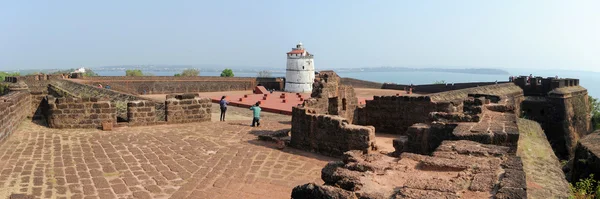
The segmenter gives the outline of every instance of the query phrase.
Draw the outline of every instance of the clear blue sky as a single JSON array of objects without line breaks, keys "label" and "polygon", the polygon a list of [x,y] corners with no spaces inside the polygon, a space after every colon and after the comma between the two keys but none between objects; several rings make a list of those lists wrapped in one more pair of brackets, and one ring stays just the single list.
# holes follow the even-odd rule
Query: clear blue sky
[{"label": "clear blue sky", "polygon": [[547,0],[481,1],[408,1],[390,0],[368,1],[361,0],[293,1],[283,0],[261,1],[153,1],[149,0],[57,1],[15,1],[0,2],[0,70],[43,68],[71,68],[81,66],[95,67],[99,66],[149,64],[214,64],[228,66],[250,66],[285,67],[285,53],[299,41],[314,55],[317,68],[396,66],[426,67],[435,66],[487,67],[515,68],[600,70],[600,0],[558,1]]}]

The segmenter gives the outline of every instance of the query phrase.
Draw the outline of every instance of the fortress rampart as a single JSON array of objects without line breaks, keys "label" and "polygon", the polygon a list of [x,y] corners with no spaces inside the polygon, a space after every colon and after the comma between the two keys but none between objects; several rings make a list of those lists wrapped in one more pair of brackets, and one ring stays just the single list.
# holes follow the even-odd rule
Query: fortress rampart
[{"label": "fortress rampart", "polygon": [[331,156],[340,156],[345,152],[351,150],[359,150],[368,153],[375,147],[375,129],[372,127],[368,127],[350,124],[345,118],[333,115],[319,114],[308,113],[315,111],[302,108],[293,107],[292,120],[293,125],[292,132],[291,145],[298,148],[323,154]]},{"label": "fortress rampart", "polygon": [[539,123],[546,134],[556,154],[559,158],[565,159],[572,158],[574,154],[574,150],[578,140],[592,131],[591,127],[589,111],[589,106],[587,90],[579,85],[579,79],[564,79],[533,77],[534,78],[522,76],[514,79],[514,83],[522,89],[526,96],[524,100],[521,104],[521,113],[523,117],[533,120]]},{"label": "fortress rampart", "polygon": [[116,124],[117,120],[116,116],[117,114],[116,105],[107,100],[95,98],[79,98],[69,97],[55,98],[52,96],[47,96],[43,110],[49,127],[54,128],[101,128],[103,122],[109,122]]},{"label": "fortress rampart", "polygon": [[5,95],[0,97],[0,143],[14,132],[23,120],[27,118],[28,112],[22,110],[30,110],[32,104],[31,95],[26,91],[12,91]]},{"label": "fortress rampart", "polygon": [[[319,189],[330,194],[345,194],[367,196],[393,196],[425,198],[468,196],[477,197],[526,197],[527,191],[522,163],[515,153],[519,148],[521,129],[517,122],[522,117],[537,121],[543,128],[556,154],[562,158],[574,157],[592,161],[585,164],[595,164],[596,158],[589,140],[578,145],[578,141],[590,132],[587,90],[580,86],[577,79],[531,78],[527,79],[517,78],[512,83],[467,83],[460,89],[439,85],[428,87],[415,86],[415,93],[420,88],[442,91],[423,95],[395,96],[376,96],[363,105],[359,104],[353,88],[343,83],[343,79],[332,71],[322,71],[316,79],[310,99],[305,100],[303,106],[293,107],[290,145],[297,148],[341,158],[345,161],[331,163],[323,169],[322,176],[325,185],[303,185],[294,190],[294,194],[308,194],[308,198],[315,197],[309,190]],[[20,77],[8,77],[4,80],[13,90],[0,98],[0,140],[4,139],[13,132],[19,122],[28,116],[46,118],[51,128],[99,128],[108,122],[117,126],[138,126],[210,121],[212,104],[209,99],[200,98],[195,92],[249,89],[259,84],[280,87],[285,83],[276,78],[261,78],[175,77],[95,77],[70,80],[61,75],[39,75]],[[384,155],[377,150],[376,133],[390,133],[397,136],[393,143],[395,152]],[[139,88],[153,84],[152,92],[182,92],[186,94],[168,94],[165,100],[151,100],[139,95]],[[573,176],[578,178],[588,173],[596,173],[596,168],[576,161]],[[433,171],[442,171],[452,174],[442,179],[418,175]],[[374,182],[389,182],[400,189],[386,187],[374,189],[368,185]],[[109,84],[113,89],[95,88],[96,83]],[[357,84],[373,85],[364,82],[348,81]],[[583,167],[592,168],[588,172]],[[391,169],[395,172],[383,172]]]},{"label": "fortress rampart", "polygon": [[[505,81],[499,82],[479,82],[459,83],[455,83],[433,84],[413,85],[413,92],[418,93],[424,94],[444,92],[448,91],[465,89],[470,88],[484,86],[499,84],[509,83]],[[404,90],[412,85],[397,84],[391,83],[384,83],[381,88],[384,89],[400,90]]]},{"label": "fortress rampart", "polygon": [[235,91],[250,90],[259,84],[268,89],[282,90],[285,82],[282,78],[262,78],[240,77],[207,77],[203,76],[189,77],[152,76],[132,77],[127,76],[111,77],[101,76],[99,77],[86,77],[80,80],[81,82],[92,86],[103,85],[110,85],[112,89],[121,91],[127,93],[139,95],[140,94],[164,94],[181,93],[204,92]]}]

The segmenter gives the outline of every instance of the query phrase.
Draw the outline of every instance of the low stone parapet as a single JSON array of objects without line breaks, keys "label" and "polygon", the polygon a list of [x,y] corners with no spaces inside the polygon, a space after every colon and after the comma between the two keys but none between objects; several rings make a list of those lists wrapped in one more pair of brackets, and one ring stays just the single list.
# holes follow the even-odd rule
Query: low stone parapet
[{"label": "low stone parapet", "polygon": [[131,101],[127,103],[127,114],[129,125],[135,126],[140,125],[151,125],[157,122],[155,103],[153,102],[140,100],[138,101]]},{"label": "low stone parapet", "polygon": [[117,111],[115,105],[106,99],[90,98],[76,98],[70,97],[56,98],[52,96],[47,96],[44,100],[45,103],[44,108],[44,114],[47,120],[49,127],[54,128],[101,128],[103,122],[109,122],[116,123],[116,117]]},{"label": "low stone parapet", "polygon": [[195,93],[190,94],[167,95],[166,106],[166,119],[167,123],[183,123],[196,122],[211,121],[211,110],[212,104],[210,98],[200,98],[199,94]]},{"label": "low stone parapet", "polygon": [[31,98],[30,94],[26,91],[13,91],[4,96],[0,96],[0,142],[1,142],[15,131],[21,122],[27,117],[31,104]]},{"label": "low stone parapet", "polygon": [[292,113],[292,132],[290,146],[309,151],[311,151],[334,157],[342,155],[345,152],[351,150],[359,150],[364,152],[368,152],[372,151],[375,145],[375,128],[371,126],[362,126],[350,124],[345,118],[337,116],[316,114],[312,114],[303,108],[294,107]]}]

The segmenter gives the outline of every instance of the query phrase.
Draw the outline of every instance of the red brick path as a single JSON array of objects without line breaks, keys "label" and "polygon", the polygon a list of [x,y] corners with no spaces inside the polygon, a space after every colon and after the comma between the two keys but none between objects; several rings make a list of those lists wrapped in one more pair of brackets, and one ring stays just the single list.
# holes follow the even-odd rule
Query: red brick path
[{"label": "red brick path", "polygon": [[67,130],[51,129],[26,121],[21,125],[20,129],[0,145],[0,198],[6,198],[13,193],[23,193],[32,194],[39,198],[289,198],[293,186],[311,182],[321,183],[320,171],[327,161],[332,159],[288,148],[281,150],[273,149],[266,143],[256,140],[256,130],[277,130],[291,127],[274,121],[265,121],[260,129],[254,129],[238,122],[212,122],[162,126],[119,128],[112,132],[84,129],[71,129]]},{"label": "red brick path", "polygon": [[[235,106],[247,108],[253,106],[256,102],[260,102],[261,110],[268,112],[283,114],[287,115],[291,115],[292,111],[292,107],[296,106],[303,103],[303,100],[310,98],[310,94],[308,93],[299,94],[275,91],[275,92],[267,94],[265,99],[265,94],[253,94],[241,95],[227,96],[226,98],[230,103],[230,105]],[[220,101],[222,96],[213,96],[211,98],[214,103],[218,103]],[[358,98],[360,104],[365,104],[365,98]],[[283,93],[286,97],[281,98]]]}]

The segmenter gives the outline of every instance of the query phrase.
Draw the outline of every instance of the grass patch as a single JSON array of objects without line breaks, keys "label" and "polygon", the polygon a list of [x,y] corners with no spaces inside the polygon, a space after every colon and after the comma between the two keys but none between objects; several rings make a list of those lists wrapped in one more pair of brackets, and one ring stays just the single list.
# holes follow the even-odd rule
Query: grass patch
[{"label": "grass patch", "polygon": [[103,176],[106,177],[115,177],[120,175],[120,172],[113,172],[111,173],[103,173]]},{"label": "grass patch", "polygon": [[599,199],[600,197],[600,185],[598,181],[594,180],[594,176],[595,175],[591,174],[588,178],[584,179],[580,179],[579,181],[575,183],[575,185],[570,184],[570,194],[569,199]]},{"label": "grass patch", "polygon": [[48,181],[49,182],[53,185],[57,185],[57,180],[54,178],[49,178]]}]

